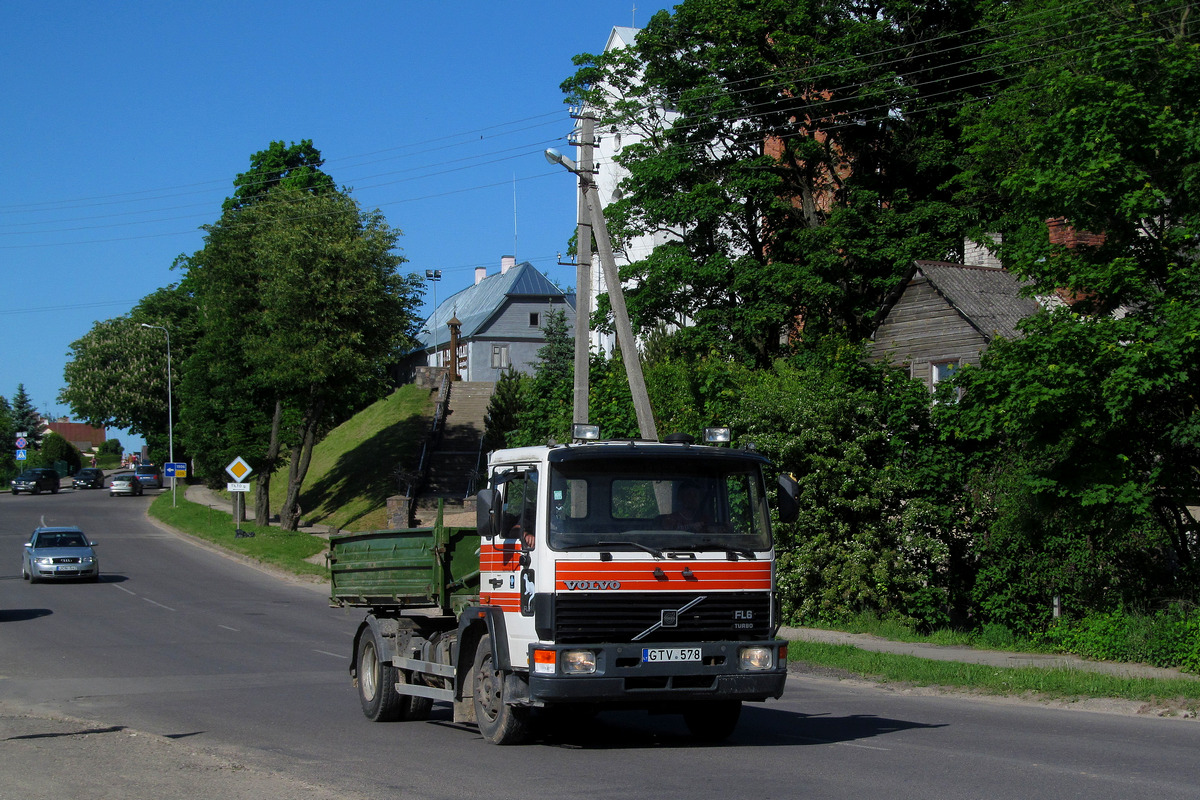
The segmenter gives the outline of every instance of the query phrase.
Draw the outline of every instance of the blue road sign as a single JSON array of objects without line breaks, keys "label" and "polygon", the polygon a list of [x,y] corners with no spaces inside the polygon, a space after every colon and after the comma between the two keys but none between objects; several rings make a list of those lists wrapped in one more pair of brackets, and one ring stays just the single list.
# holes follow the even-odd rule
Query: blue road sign
[{"label": "blue road sign", "polygon": [[175,465],[173,462],[169,462],[164,465],[164,477],[171,478],[175,477]]},{"label": "blue road sign", "polygon": [[16,460],[21,461],[27,459],[27,451],[23,449],[17,449],[15,456]]}]

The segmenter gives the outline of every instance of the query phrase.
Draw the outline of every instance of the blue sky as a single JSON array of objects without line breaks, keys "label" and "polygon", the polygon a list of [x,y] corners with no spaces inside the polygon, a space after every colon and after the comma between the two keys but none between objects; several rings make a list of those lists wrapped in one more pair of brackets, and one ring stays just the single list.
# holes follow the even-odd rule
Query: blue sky
[{"label": "blue sky", "polygon": [[[10,399],[21,382],[40,411],[68,416],[71,409],[57,401],[69,347],[98,321],[122,315],[153,290],[179,280],[170,264],[203,246],[199,226],[215,221],[236,175],[248,168],[250,155],[276,141],[311,139],[326,159],[325,170],[367,209],[377,208],[400,230],[405,271],[443,270],[437,293],[441,300],[470,283],[479,264],[496,272],[503,254],[531,262],[564,288],[574,284],[574,268],[556,265],[574,228],[576,188],[570,175],[547,164],[540,153],[548,146],[564,147],[572,125],[558,85],[573,73],[572,56],[602,50],[612,26],[641,26],[666,3],[604,0],[581,4],[533,2],[256,2],[44,2],[0,4],[0,327],[0,393]],[[109,431],[129,448],[142,443],[123,431]]]}]

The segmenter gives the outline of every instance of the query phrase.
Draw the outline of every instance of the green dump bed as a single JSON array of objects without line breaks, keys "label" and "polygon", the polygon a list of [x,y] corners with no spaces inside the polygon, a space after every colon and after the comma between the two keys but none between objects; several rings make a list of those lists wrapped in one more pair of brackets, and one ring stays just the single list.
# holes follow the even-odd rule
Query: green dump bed
[{"label": "green dump bed", "polygon": [[477,596],[479,581],[479,555],[480,539],[475,528],[432,527],[334,535],[330,537],[329,561],[331,577],[331,602],[337,606],[384,608],[388,607],[439,608],[448,613]]}]

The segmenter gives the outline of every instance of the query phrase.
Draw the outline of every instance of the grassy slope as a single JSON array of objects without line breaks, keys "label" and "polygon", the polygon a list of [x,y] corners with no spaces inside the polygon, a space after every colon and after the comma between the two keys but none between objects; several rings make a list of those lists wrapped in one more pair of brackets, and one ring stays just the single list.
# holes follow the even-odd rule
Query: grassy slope
[{"label": "grassy slope", "polygon": [[[315,448],[300,498],[302,516],[309,521],[353,531],[386,528],[386,498],[399,492],[394,472],[398,466],[415,470],[421,437],[427,432],[431,421],[432,397],[429,390],[407,384],[388,397],[375,403],[329,433]],[[273,476],[271,491],[272,511],[277,512],[284,498],[286,487],[286,469]]]}]

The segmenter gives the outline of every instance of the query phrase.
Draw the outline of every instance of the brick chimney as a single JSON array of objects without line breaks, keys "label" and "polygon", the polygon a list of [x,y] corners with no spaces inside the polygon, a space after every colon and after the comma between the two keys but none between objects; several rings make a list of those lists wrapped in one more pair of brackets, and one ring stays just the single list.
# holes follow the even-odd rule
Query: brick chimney
[{"label": "brick chimney", "polygon": [[477,286],[487,275],[487,268],[484,266],[477,266],[475,269],[475,280],[474,282]]},{"label": "brick chimney", "polygon": [[[1080,246],[1089,247],[1098,247],[1104,244],[1106,237],[1103,233],[1097,234],[1085,231],[1079,231],[1070,225],[1069,221],[1065,217],[1047,218],[1046,222],[1050,244],[1073,249]],[[1060,299],[1069,306],[1073,306],[1084,300],[1095,301],[1095,295],[1088,292],[1076,292],[1063,288],[1059,288],[1054,291]]]},{"label": "brick chimney", "polygon": [[515,256],[506,255],[502,257],[501,264],[501,274],[506,274],[515,264]]}]

